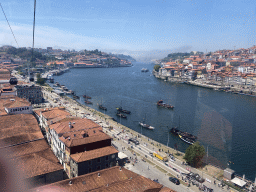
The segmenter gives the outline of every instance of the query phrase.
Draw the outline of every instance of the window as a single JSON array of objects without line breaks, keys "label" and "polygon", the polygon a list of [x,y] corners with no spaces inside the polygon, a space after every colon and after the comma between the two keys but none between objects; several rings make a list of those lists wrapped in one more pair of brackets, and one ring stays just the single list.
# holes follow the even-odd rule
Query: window
[{"label": "window", "polygon": [[108,156],[105,157],[106,159],[107,162],[109,158]]},{"label": "window", "polygon": [[99,159],[98,157],[97,162],[100,163],[101,161],[100,157]]},{"label": "window", "polygon": [[108,162],[105,166],[105,168],[108,168],[109,167],[109,163]]},{"label": "window", "polygon": [[89,163],[87,164],[91,165],[92,164],[91,160],[87,162]]},{"label": "window", "polygon": [[100,170],[101,168],[101,166],[99,166],[98,165],[97,170]]},{"label": "window", "polygon": [[88,170],[88,173],[92,172],[92,169],[90,167]]}]

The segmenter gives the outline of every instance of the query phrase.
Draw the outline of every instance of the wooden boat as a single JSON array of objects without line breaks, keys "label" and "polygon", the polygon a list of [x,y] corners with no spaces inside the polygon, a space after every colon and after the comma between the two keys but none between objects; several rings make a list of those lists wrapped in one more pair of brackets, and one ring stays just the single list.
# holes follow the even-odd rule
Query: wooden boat
[{"label": "wooden boat", "polygon": [[122,109],[122,107],[118,107],[120,108],[116,108],[118,112],[127,113],[125,114],[130,114],[131,112],[127,110]]},{"label": "wooden boat", "polygon": [[107,111],[107,108],[102,106],[103,105],[99,105],[99,108],[103,110]]},{"label": "wooden boat", "polygon": [[84,98],[87,99],[91,99],[91,97],[87,95],[83,95]]},{"label": "wooden boat", "polygon": [[73,95],[73,98],[76,99],[80,99],[80,97],[75,95]]},{"label": "wooden boat", "polygon": [[159,100],[157,103],[157,106],[163,107],[168,109],[172,109],[175,107],[169,104],[164,103],[163,100]]},{"label": "wooden boat", "polygon": [[180,131],[178,135],[181,140],[187,143],[192,145],[194,143],[197,141],[197,137],[187,132],[184,132]]},{"label": "wooden boat", "polygon": [[180,131],[179,131],[177,127],[173,127],[170,131],[172,134],[177,135],[178,135]]},{"label": "wooden boat", "polygon": [[125,118],[126,120],[127,116],[121,113],[117,112],[116,114],[118,117]]},{"label": "wooden boat", "polygon": [[87,100],[83,101],[87,104],[93,104],[91,101]]},{"label": "wooden boat", "polygon": [[139,122],[139,125],[143,127],[151,130],[156,129],[154,127],[149,125],[142,122]]}]

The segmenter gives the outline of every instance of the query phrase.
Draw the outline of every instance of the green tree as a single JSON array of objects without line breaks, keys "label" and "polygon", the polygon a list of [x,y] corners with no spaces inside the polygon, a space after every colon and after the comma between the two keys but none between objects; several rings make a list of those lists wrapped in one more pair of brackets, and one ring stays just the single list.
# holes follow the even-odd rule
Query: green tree
[{"label": "green tree", "polygon": [[205,153],[205,149],[201,144],[200,146],[199,142],[198,142],[194,143],[195,144],[189,146],[186,150],[184,158],[189,164],[195,167],[200,167],[202,164],[202,159],[204,156],[206,152]]},{"label": "green tree", "polygon": [[42,78],[40,73],[37,73],[36,77],[37,75],[37,82],[35,83],[42,85],[45,83],[46,79]]},{"label": "green tree", "polygon": [[154,66],[154,70],[158,72],[160,71],[158,70],[162,67],[161,66],[157,64],[157,65]]}]

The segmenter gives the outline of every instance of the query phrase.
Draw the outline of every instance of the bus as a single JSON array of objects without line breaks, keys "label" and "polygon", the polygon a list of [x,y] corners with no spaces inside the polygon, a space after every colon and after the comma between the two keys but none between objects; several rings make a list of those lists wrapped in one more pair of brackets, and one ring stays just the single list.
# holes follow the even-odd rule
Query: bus
[{"label": "bus", "polygon": [[167,155],[165,153],[155,152],[154,151],[153,156],[154,156],[161,160],[165,162],[168,161]]}]

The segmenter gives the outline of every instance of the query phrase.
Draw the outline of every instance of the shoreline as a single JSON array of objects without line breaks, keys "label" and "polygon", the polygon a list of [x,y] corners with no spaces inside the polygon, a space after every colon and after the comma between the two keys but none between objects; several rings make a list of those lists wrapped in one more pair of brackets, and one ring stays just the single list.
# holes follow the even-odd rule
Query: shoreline
[{"label": "shoreline", "polygon": [[152,73],[157,79],[161,79],[172,83],[178,83],[191,85],[200,87],[205,88],[212,89],[212,90],[224,92],[229,93],[245,95],[249,96],[256,97],[256,90],[253,90],[247,86],[246,85],[230,84],[229,85],[225,84],[220,85],[220,82],[213,82],[200,79],[198,79],[194,80],[194,81],[187,78],[178,77],[162,76],[158,74],[159,73],[153,70]]}]

